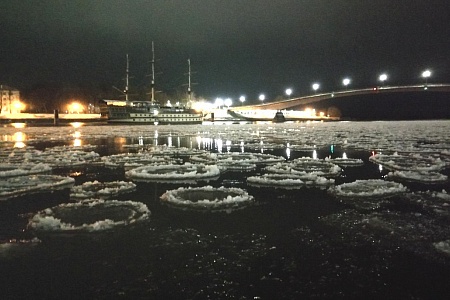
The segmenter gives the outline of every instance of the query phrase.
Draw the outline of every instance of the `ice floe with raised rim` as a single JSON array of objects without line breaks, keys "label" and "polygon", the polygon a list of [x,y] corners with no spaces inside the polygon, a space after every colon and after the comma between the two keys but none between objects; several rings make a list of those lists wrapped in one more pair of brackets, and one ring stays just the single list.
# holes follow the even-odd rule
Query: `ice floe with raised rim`
[{"label": "ice floe with raised rim", "polygon": [[49,173],[53,170],[48,164],[38,163],[37,164],[31,163],[14,164],[8,163],[0,163],[0,178],[15,177],[15,176],[32,175],[37,174]]},{"label": "ice floe with raised rim", "polygon": [[46,192],[60,189],[69,188],[73,186],[75,182],[75,178],[55,175],[26,175],[22,176],[12,177],[0,180],[0,200],[6,200],[10,198],[31,194],[42,192]]},{"label": "ice floe with raised rim", "polygon": [[228,153],[207,153],[200,155],[195,155],[190,157],[189,160],[194,163],[199,163],[212,165],[212,164],[216,165],[220,168],[225,170],[234,171],[234,170],[241,171],[251,171],[256,169],[257,165],[263,165],[274,164],[280,162],[285,161],[285,158],[283,157],[268,154],[258,153],[247,153],[232,152]]},{"label": "ice floe with raised rim", "polygon": [[438,156],[437,158],[431,156],[425,157],[419,154],[405,155],[400,155],[397,153],[391,155],[383,154],[376,154],[369,157],[369,160],[384,167],[389,170],[396,171],[434,171],[436,172],[445,169],[448,165],[445,161],[441,160]]},{"label": "ice floe with raised rim", "polygon": [[401,184],[396,182],[388,181],[377,179],[370,179],[366,180],[359,180],[349,183],[344,183],[339,185],[333,186],[328,189],[328,193],[336,198],[341,202],[351,205],[358,209],[367,210],[367,209],[371,210],[379,208],[382,205],[389,202],[390,198],[402,195],[407,192],[407,188]]},{"label": "ice floe with raised rim", "polygon": [[450,239],[448,240],[446,240],[438,242],[433,243],[433,245],[436,249],[437,250],[442,253],[446,254],[450,256]]},{"label": "ice floe with raised rim", "polygon": [[136,185],[132,182],[120,181],[104,182],[100,182],[96,180],[94,181],[84,182],[83,184],[72,187],[70,191],[70,199],[87,199],[92,198],[109,199],[118,195],[131,192],[136,189]]},{"label": "ice floe with raised rim", "polygon": [[428,184],[437,184],[446,183],[448,180],[448,176],[442,174],[437,172],[421,171],[395,171],[389,172],[386,176],[386,178],[391,180],[403,182],[403,181],[408,182],[414,182]]},{"label": "ice floe with raised rim", "polygon": [[360,197],[369,198],[387,198],[403,194],[407,191],[407,188],[400,183],[378,179],[369,179],[367,180],[357,180],[353,182],[340,184],[330,188],[329,191],[330,194],[338,198],[362,198]]},{"label": "ice floe with raised rim", "polygon": [[184,210],[209,211],[215,212],[220,211],[231,212],[235,210],[244,208],[250,205],[254,204],[254,197],[248,194],[245,190],[238,188],[229,188],[223,187],[215,188],[211,186],[204,186],[206,187],[188,188],[180,188],[173,190],[166,191],[160,198],[162,202],[176,208]]},{"label": "ice floe with raised rim", "polygon": [[165,155],[158,155],[156,156],[147,152],[140,152],[138,153],[125,153],[117,154],[106,156],[101,157],[101,161],[102,161],[105,167],[112,168],[123,168],[127,171],[128,170],[146,165],[155,165],[172,164],[181,163],[181,160]]},{"label": "ice floe with raised rim", "polygon": [[287,174],[297,174],[299,175],[308,173],[318,175],[316,176],[331,177],[337,177],[341,173],[342,169],[337,165],[327,161],[320,159],[306,158],[304,157],[287,162],[281,163],[266,167],[265,170],[270,173]]},{"label": "ice floe with raised rim", "polygon": [[87,232],[95,232],[104,231],[137,223],[148,219],[150,215],[150,211],[145,204],[139,202],[96,199],[94,200],[90,199],[72,203],[67,203],[42,210],[35,214],[29,221],[27,227],[32,230],[39,232],[64,232],[68,233]]},{"label": "ice floe with raised rim", "polygon": [[144,166],[133,169],[126,172],[125,176],[133,180],[162,182],[196,181],[209,180],[219,177],[221,170],[215,165],[208,165],[186,163],[182,165],[173,164],[156,166]]},{"label": "ice floe with raised rim", "polygon": [[264,174],[260,176],[251,176],[247,177],[247,182],[249,185],[263,187],[270,187],[286,189],[299,189],[305,187],[317,187],[323,189],[327,188],[335,183],[335,179],[328,179],[324,177],[309,173],[301,174],[274,174]]}]

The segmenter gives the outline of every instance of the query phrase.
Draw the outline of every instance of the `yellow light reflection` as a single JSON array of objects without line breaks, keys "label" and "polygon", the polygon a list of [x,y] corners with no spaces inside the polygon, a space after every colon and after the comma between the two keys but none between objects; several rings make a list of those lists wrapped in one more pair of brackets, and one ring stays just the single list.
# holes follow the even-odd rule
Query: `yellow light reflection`
[{"label": "yellow light reflection", "polygon": [[26,127],[26,123],[11,123],[11,126],[17,129],[21,129]]},{"label": "yellow light reflection", "polygon": [[74,141],[73,145],[75,146],[73,147],[80,147],[82,146],[82,142],[81,139],[76,138]]},{"label": "yellow light reflection", "polygon": [[71,122],[70,125],[75,128],[79,128],[85,124],[82,122]]}]

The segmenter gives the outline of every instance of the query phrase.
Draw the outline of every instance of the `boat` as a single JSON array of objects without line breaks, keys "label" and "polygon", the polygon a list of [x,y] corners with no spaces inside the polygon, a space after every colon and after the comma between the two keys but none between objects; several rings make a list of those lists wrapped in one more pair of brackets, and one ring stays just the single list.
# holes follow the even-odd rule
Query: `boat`
[{"label": "boat", "polygon": [[125,100],[116,100],[104,99],[103,101],[106,103],[108,115],[108,123],[113,124],[173,124],[201,124],[203,120],[202,112],[198,112],[189,107],[191,100],[191,82],[190,78],[191,72],[190,59],[188,59],[189,72],[188,95],[188,106],[179,105],[175,106],[162,106],[159,102],[155,100],[155,79],[154,65],[155,61],[154,52],[154,46],[152,42],[152,63],[151,96],[151,100],[133,100],[129,99],[129,62],[127,53],[126,78],[126,83],[124,91],[119,90],[124,94]]}]

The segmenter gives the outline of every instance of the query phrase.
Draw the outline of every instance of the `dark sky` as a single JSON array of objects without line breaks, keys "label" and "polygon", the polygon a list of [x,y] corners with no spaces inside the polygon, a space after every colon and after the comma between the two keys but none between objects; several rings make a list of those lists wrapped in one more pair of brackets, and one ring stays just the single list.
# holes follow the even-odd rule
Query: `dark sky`
[{"label": "dark sky", "polygon": [[249,100],[256,99],[259,93],[265,93],[269,100],[283,94],[287,87],[293,88],[296,96],[310,93],[312,82],[320,82],[322,91],[340,90],[343,77],[352,77],[352,87],[366,87],[377,84],[378,75],[383,71],[389,75],[389,84],[421,82],[420,73],[428,67],[433,71],[431,82],[450,82],[450,4],[448,0],[264,0],[127,0],[52,0],[1,0],[0,8],[0,83],[23,88],[46,82],[81,84],[88,82],[97,84],[122,86],[125,66],[125,55],[129,52],[133,86],[147,85],[151,54],[151,41],[155,42],[158,75],[156,80],[158,88],[169,93],[187,81],[187,59],[191,58],[193,74],[194,90],[198,96],[213,98],[220,96],[236,98],[244,93]]}]

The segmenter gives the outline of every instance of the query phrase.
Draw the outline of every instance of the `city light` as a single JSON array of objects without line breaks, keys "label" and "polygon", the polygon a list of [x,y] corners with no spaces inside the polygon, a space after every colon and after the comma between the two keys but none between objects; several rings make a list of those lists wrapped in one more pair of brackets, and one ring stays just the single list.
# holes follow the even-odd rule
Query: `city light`
[{"label": "city light", "polygon": [[379,82],[380,80],[383,84],[387,79],[388,78],[387,74],[381,74],[379,77]]},{"label": "city light", "polygon": [[241,103],[242,105],[244,103],[246,99],[245,96],[240,96],[239,100]]},{"label": "city light", "polygon": [[228,98],[224,100],[224,105],[227,106],[228,109],[232,104],[232,99],[230,98]]},{"label": "city light", "polygon": [[346,88],[351,82],[352,81],[348,78],[344,78],[343,80],[343,84]]},{"label": "city light", "polygon": [[320,88],[320,84],[319,83],[316,83],[312,84],[312,88],[315,92],[316,91]]},{"label": "city light", "polygon": [[221,98],[216,98],[215,102],[215,106],[218,108],[219,108],[224,105],[223,99]]},{"label": "city light", "polygon": [[428,82],[427,84],[428,79],[431,75],[431,71],[430,70],[426,70],[422,73],[422,77],[425,78],[425,85],[424,89],[425,89],[429,88],[427,86]]},{"label": "city light", "polygon": [[260,94],[259,96],[259,100],[264,101],[265,99],[265,95],[264,94]]},{"label": "city light", "polygon": [[68,105],[68,109],[69,113],[73,113],[72,114],[76,113],[78,114],[83,111],[83,107],[80,103],[76,102],[74,102]]},{"label": "city light", "polygon": [[290,99],[290,97],[293,91],[291,88],[288,88],[288,90],[287,88],[285,92],[289,99]]}]

